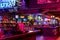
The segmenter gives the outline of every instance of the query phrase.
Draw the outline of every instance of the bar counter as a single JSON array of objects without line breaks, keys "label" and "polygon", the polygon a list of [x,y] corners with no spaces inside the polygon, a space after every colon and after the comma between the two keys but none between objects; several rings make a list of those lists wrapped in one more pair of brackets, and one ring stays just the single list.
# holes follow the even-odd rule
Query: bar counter
[{"label": "bar counter", "polygon": [[40,30],[38,31],[31,32],[20,34],[15,35],[4,38],[1,38],[0,40],[36,40],[36,38],[37,34],[41,31]]},{"label": "bar counter", "polygon": [[36,29],[41,30],[44,36],[53,36],[58,34],[58,28],[54,28],[50,27],[52,28],[38,28]]}]

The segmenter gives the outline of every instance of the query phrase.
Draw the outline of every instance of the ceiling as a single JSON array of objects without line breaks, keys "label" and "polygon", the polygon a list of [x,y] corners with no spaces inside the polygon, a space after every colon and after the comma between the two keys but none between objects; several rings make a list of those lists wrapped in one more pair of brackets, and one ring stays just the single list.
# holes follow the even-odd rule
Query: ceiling
[{"label": "ceiling", "polygon": [[54,15],[60,17],[60,11],[58,10],[51,10],[49,11],[44,14]]}]

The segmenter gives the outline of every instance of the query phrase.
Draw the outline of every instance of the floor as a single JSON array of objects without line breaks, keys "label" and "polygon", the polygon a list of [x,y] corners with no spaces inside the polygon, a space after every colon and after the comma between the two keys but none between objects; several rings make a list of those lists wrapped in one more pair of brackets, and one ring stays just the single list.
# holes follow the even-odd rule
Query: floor
[{"label": "floor", "polygon": [[60,37],[52,36],[38,36],[37,35],[36,40],[60,40]]}]

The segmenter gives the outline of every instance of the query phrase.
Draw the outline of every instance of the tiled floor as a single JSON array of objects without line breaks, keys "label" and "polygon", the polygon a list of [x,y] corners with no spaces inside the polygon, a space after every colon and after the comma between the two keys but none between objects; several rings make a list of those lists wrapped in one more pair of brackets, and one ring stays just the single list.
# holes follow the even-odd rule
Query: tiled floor
[{"label": "tiled floor", "polygon": [[52,36],[38,36],[37,35],[36,40],[60,40],[60,37]]}]

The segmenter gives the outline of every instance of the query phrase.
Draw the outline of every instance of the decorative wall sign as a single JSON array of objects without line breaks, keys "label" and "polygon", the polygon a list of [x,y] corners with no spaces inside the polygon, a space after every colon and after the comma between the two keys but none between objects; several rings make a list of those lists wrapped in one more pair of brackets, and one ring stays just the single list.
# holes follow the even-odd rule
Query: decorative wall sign
[{"label": "decorative wall sign", "polygon": [[0,0],[0,9],[9,8],[13,8],[11,7],[15,6],[16,2],[16,0]]}]

